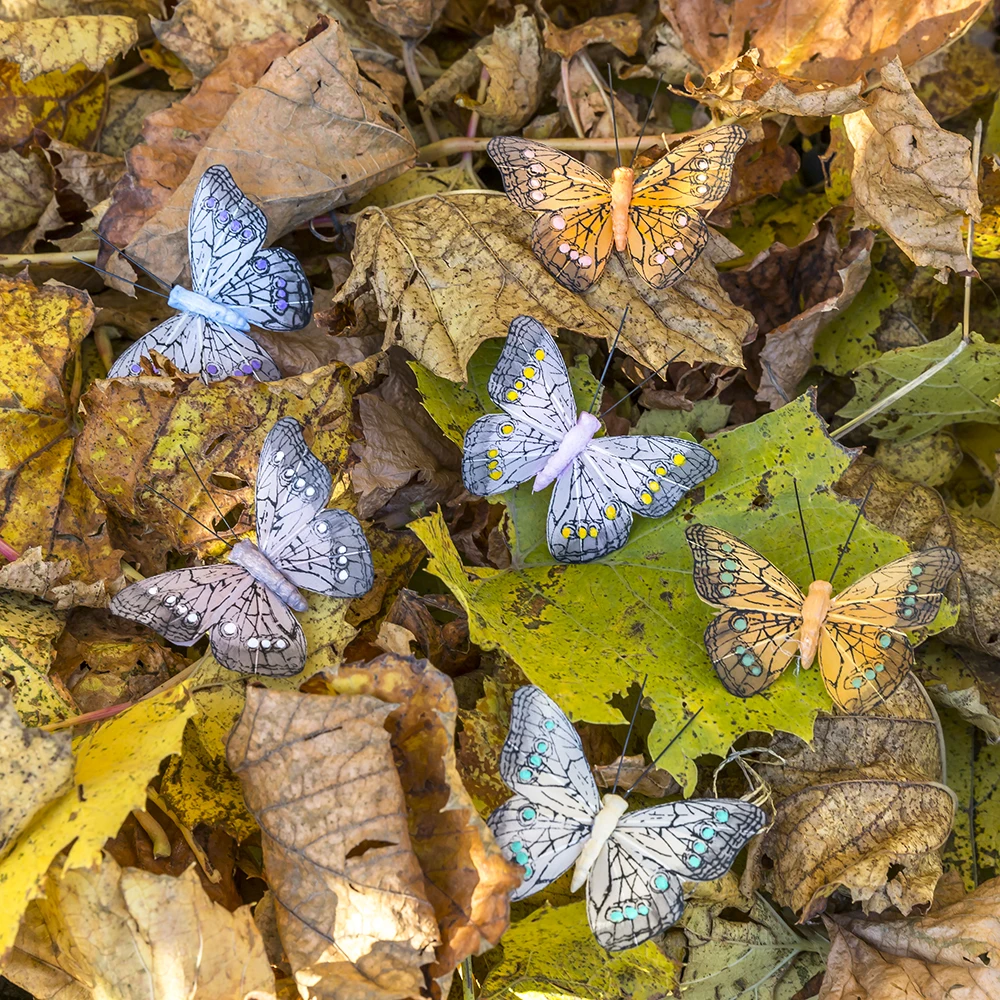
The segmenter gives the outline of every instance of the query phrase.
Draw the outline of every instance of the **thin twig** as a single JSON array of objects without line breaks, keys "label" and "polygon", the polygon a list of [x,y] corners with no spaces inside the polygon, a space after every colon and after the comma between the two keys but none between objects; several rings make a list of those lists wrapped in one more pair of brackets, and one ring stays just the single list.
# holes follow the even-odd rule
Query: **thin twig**
[{"label": "thin twig", "polygon": [[[489,70],[483,65],[481,72],[476,99],[478,107],[484,102],[490,78]],[[478,130],[480,118],[478,110],[473,110],[470,116],[466,134],[466,138],[475,138]],[[462,165],[471,175],[473,166],[473,155],[470,150],[462,154]]]},{"label": "thin twig", "polygon": [[0,254],[0,268],[8,268],[21,267],[34,264],[43,265],[63,266],[78,262],[89,263],[96,261],[99,251],[95,249],[84,251],[26,254]]},{"label": "thin twig", "polygon": [[144,62],[136,66],[109,80],[107,86],[110,88],[139,76],[153,69],[154,67]]},{"label": "thin twig", "polygon": [[605,105],[606,111],[610,116],[614,117],[613,102],[613,97],[609,97],[605,90],[604,84],[601,76],[586,50],[584,49],[577,54],[578,58],[591,77]]},{"label": "thin twig", "polygon": [[413,91],[421,118],[432,143],[440,142],[440,137],[429,111],[419,100],[425,89],[416,65],[414,54],[416,43],[411,40],[405,40],[403,46],[403,60],[405,73]]},{"label": "thin twig", "polygon": [[582,139],[586,136],[576,108],[575,103],[570,87],[570,83],[569,72],[571,60],[562,57],[561,64],[561,80],[565,101],[572,125],[578,137]]},{"label": "thin twig", "polygon": [[154,858],[168,857],[173,853],[168,836],[156,819],[143,809],[135,808],[132,813],[136,820],[152,841],[152,850]]}]

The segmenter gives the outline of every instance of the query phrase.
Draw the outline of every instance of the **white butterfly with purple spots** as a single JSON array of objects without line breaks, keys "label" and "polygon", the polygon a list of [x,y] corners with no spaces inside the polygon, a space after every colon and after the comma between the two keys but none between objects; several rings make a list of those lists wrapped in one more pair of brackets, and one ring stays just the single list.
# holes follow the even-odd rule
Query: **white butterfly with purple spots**
[{"label": "white butterfly with purple spots", "polygon": [[673,802],[628,813],[626,798],[613,793],[600,796],[577,732],[559,707],[537,687],[525,686],[514,694],[509,733],[501,753],[500,774],[515,795],[490,815],[488,823],[505,857],[523,868],[523,884],[510,895],[516,901],[538,892],[575,864],[571,892],[586,884],[588,921],[597,941],[610,952],[632,948],[665,930],[679,919],[684,907],[682,882],[715,880],[728,871],[738,852],[766,825],[766,816],[759,806],[739,799],[701,799]]},{"label": "white butterfly with purple spots", "polygon": [[302,629],[290,610],[306,611],[309,607],[299,588],[334,597],[357,597],[369,591],[374,580],[370,549],[359,522],[347,510],[325,509],[333,483],[328,469],[309,451],[297,420],[285,418],[278,421],[267,436],[260,457],[255,498],[257,544],[242,539],[233,547],[227,564],[207,565],[170,571],[128,586],[110,601],[111,612],[153,628],[171,643],[189,647],[208,632],[213,654],[224,667],[243,673],[286,677],[299,673],[305,665],[306,645]]},{"label": "white butterfly with purple spots", "polygon": [[307,326],[312,314],[312,290],[297,259],[282,248],[263,248],[267,227],[266,215],[239,189],[225,166],[215,164],[205,171],[195,191],[189,217],[188,241],[193,291],[178,285],[172,286],[167,304],[179,311],[134,343],[117,359],[108,374],[113,378],[141,374],[140,359],[154,349],[169,359],[181,372],[200,373],[207,382],[235,375],[251,375],[262,380],[274,380],[281,376],[271,357],[248,334],[252,324],[269,331],[290,331]]}]

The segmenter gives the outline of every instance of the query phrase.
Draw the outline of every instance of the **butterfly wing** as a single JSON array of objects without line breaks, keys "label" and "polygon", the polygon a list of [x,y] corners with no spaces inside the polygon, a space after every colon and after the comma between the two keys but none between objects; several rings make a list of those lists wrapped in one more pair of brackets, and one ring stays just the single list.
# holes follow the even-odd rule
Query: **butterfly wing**
[{"label": "butterfly wing", "polygon": [[590,832],[590,825],[521,795],[515,795],[491,814],[487,822],[505,858],[523,867],[523,882],[510,896],[515,901],[531,895],[548,885],[575,863]]},{"label": "butterfly wing", "polygon": [[647,517],[661,517],[668,513],[690,489],[714,474],[718,466],[716,458],[700,445],[680,439],[663,436],[626,435],[593,439],[585,451],[586,460],[594,466],[618,499],[636,512]]},{"label": "butterfly wing", "polygon": [[853,622],[828,622],[821,629],[818,656],[819,668],[828,691],[838,707],[849,713],[863,712],[879,705],[897,688],[913,665],[914,654],[907,637],[900,632],[878,625]]},{"label": "butterfly wing", "polygon": [[282,248],[259,249],[250,261],[230,276],[216,294],[218,300],[235,307],[252,324],[271,331],[288,331],[304,328],[311,320],[313,300],[311,287],[298,260],[288,251]]},{"label": "butterfly wing", "polygon": [[592,287],[600,277],[609,259],[614,243],[611,206],[609,202],[545,213],[536,220],[532,232],[532,249],[553,277],[566,288],[581,293]]},{"label": "butterfly wing", "polygon": [[801,618],[765,612],[764,611],[725,611],[708,624],[704,636],[706,649],[721,680],[729,692],[743,698],[761,693],[777,679],[799,650],[798,633],[801,626]]},{"label": "butterfly wing", "polygon": [[688,140],[672,150],[642,173],[635,181],[631,203],[627,252],[636,268],[653,287],[665,288],[677,281],[692,265],[704,249],[708,240],[708,228],[697,210],[709,212],[721,202],[730,188],[735,157],[747,138],[746,130],[736,125],[728,125]]},{"label": "butterfly wing", "polygon": [[828,621],[835,622],[850,620],[899,629],[909,629],[928,624],[937,616],[949,580],[959,567],[961,559],[955,550],[945,547],[936,547],[924,551],[911,553],[867,575],[836,596],[828,614]]},{"label": "butterfly wing", "polygon": [[534,477],[558,447],[558,439],[543,432],[529,423],[505,414],[491,414],[477,419],[466,432],[463,451],[462,472],[465,487],[470,493],[480,496],[489,496],[506,491]]},{"label": "butterfly wing", "polygon": [[624,546],[627,541],[633,518],[630,509],[619,500],[617,494],[605,482],[586,454],[573,462],[571,468],[556,479],[549,505],[546,530],[549,550],[558,561],[566,563],[583,563],[602,557]]}]

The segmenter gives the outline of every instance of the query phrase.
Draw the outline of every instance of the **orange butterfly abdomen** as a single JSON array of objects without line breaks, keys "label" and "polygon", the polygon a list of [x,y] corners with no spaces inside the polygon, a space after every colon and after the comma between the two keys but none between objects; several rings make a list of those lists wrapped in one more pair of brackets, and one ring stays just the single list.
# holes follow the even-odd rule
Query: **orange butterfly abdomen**
[{"label": "orange butterfly abdomen", "polygon": [[630,221],[629,214],[631,203],[634,179],[634,171],[627,167],[619,167],[613,170],[611,186],[611,198],[612,226],[616,249],[620,252],[625,252]]},{"label": "orange butterfly abdomen", "polygon": [[833,597],[832,584],[826,581],[818,580],[811,583],[802,607],[802,623],[799,634],[800,661],[803,668],[810,668],[817,652],[821,629],[826,619]]}]

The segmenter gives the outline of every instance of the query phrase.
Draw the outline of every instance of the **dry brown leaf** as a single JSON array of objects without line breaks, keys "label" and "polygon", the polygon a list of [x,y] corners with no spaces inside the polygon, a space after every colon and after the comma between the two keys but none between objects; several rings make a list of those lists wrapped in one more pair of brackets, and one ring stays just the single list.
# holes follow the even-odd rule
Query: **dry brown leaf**
[{"label": "dry brown leaf", "polygon": [[124,84],[112,88],[108,94],[106,117],[98,145],[98,151],[111,156],[125,157],[130,149],[139,141],[145,118],[157,111],[165,109],[173,103],[175,95],[167,91],[133,89]]},{"label": "dry brown leaf", "polygon": [[870,70],[880,68],[898,57],[907,67],[955,39],[974,23],[987,5],[987,0],[918,0],[903,7],[891,0],[868,0],[827,4],[819,8],[810,0],[708,0],[659,0],[661,11],[683,41],[686,51],[697,61],[706,75],[730,66],[741,55],[748,36],[759,51],[761,64],[787,75],[840,86],[852,84]]},{"label": "dry brown leaf", "polygon": [[[793,146],[781,142],[781,129],[776,122],[768,120],[760,123],[759,129],[764,135],[745,144],[738,153],[733,172],[733,181],[728,192],[719,206],[712,214],[712,222],[719,225],[728,225],[735,208],[750,204],[760,198],[769,195],[778,195],[783,185],[798,174],[800,167],[800,158]],[[655,159],[666,150],[657,147],[642,154]],[[737,250],[733,256],[740,256],[741,252]]]},{"label": "dry brown leaf", "polygon": [[971,165],[971,142],[960,135],[941,129],[916,97],[898,59],[882,68],[882,84],[867,96],[867,108],[844,116],[844,127],[854,152],[851,180],[854,195],[856,224],[860,226],[880,225],[915,263],[968,274],[974,269],[965,252],[962,230],[967,214],[978,220],[981,208],[976,177]]},{"label": "dry brown leaf", "polygon": [[175,282],[187,266],[187,238],[190,203],[203,171],[213,163],[227,166],[241,189],[265,211],[271,240],[333,207],[356,199],[380,183],[412,166],[417,153],[408,132],[382,93],[360,75],[343,29],[335,22],[286,57],[277,58],[256,84],[239,95],[199,152],[187,177],[154,218],[147,222],[129,245],[130,253],[166,282]]},{"label": "dry brown leaf", "polygon": [[378,23],[403,39],[420,40],[429,33],[447,5],[448,0],[368,0],[368,6],[372,15]]},{"label": "dry brown leaf", "polygon": [[932,706],[916,680],[912,678],[871,715],[818,718],[812,744],[787,735],[777,736],[770,747],[783,761],[782,765],[762,764],[760,773],[770,782],[776,803],[775,821],[762,840],[760,851],[774,862],[766,878],[777,902],[795,909],[804,923],[824,910],[828,896],[843,888],[869,912],[880,912],[893,904],[903,912],[930,901],[942,867],[936,851],[950,835],[955,805],[955,794],[941,782],[943,754],[941,732]]},{"label": "dry brown leaf", "polygon": [[877,921],[846,913],[824,919],[831,941],[826,973],[817,1000],[925,1000],[994,1000],[1000,993],[1000,938],[996,916],[1000,902],[1000,879],[994,878],[977,887],[973,892],[943,906],[937,902],[925,916]]},{"label": "dry brown leaf", "polygon": [[640,754],[634,756],[628,755],[620,757],[609,764],[591,766],[596,782],[600,787],[609,789],[616,788],[634,789],[638,794],[652,798],[662,798],[679,793],[682,789],[668,772],[656,767],[647,770],[648,765],[644,756]]},{"label": "dry brown leaf", "polygon": [[822,330],[849,306],[866,281],[871,268],[870,256],[874,241],[874,232],[857,228],[851,232],[848,246],[840,248],[833,223],[823,220],[815,236],[792,248],[776,242],[747,266],[726,273],[722,279],[733,300],[753,312],[758,328],[758,341],[764,334],[764,345],[759,355],[761,368],[760,383],[756,398],[777,409],[798,393],[799,383],[813,364],[815,339]]},{"label": "dry brown leaf", "polygon": [[39,729],[25,729],[18,715],[10,692],[0,686],[0,782],[4,790],[0,806],[0,857],[4,857],[17,838],[40,810],[73,785],[74,761],[69,732],[48,733]]},{"label": "dry brown leaf", "polygon": [[72,572],[70,559],[45,560],[41,547],[36,546],[25,551],[20,558],[10,563],[0,566],[0,588],[22,592],[45,598],[54,603],[56,609],[66,609],[80,605],[92,607],[105,607],[111,597],[124,583],[123,576],[113,582],[110,591],[104,580],[87,583],[66,577]]},{"label": "dry brown leaf", "polygon": [[543,37],[545,47],[566,59],[571,59],[575,54],[588,45],[606,43],[613,45],[627,56],[636,55],[643,28],[640,18],[634,13],[622,13],[594,17],[570,29],[560,29],[546,16],[543,22]]},{"label": "dry brown leaf", "polygon": [[[119,157],[82,149],[51,138],[46,145],[46,154],[57,175],[71,192],[79,197],[89,210],[110,196],[115,185],[125,171],[125,161]],[[94,225],[92,219],[87,226]]]},{"label": "dry brown leaf", "polygon": [[37,19],[15,22],[0,21],[0,48],[5,58],[19,66],[21,78],[26,81],[53,70],[67,71],[81,63],[94,72],[102,69],[110,60],[128,51],[138,40],[138,26],[135,18],[112,15],[96,15]]},{"label": "dry brown leaf", "polygon": [[147,115],[142,122],[142,142],[126,151],[127,173],[113,193],[112,203],[101,222],[100,233],[117,246],[128,245],[146,221],[154,216],[186,178],[199,152],[238,96],[254,85],[275,59],[292,51],[297,42],[291,35],[276,33],[265,40],[237,47],[197,89],[168,107]]},{"label": "dry brown leaf", "polygon": [[34,225],[53,197],[52,177],[45,162],[37,150],[31,151],[25,156],[13,149],[0,150],[0,238]]},{"label": "dry brown leaf", "polygon": [[247,804],[261,826],[265,871],[276,901],[278,930],[297,983],[313,997],[336,997],[340,1000],[405,1000],[421,993],[425,983],[423,967],[432,962],[439,939],[433,908],[423,895],[424,879],[410,841],[406,804],[384,723],[394,707],[367,695],[334,697],[248,688],[246,707],[229,741],[228,760],[243,785]]},{"label": "dry brown leaf", "polygon": [[387,209],[369,208],[360,216],[354,254],[354,272],[337,297],[345,303],[367,287],[374,291],[382,317],[387,321],[384,348],[397,342],[437,375],[464,382],[467,362],[485,339],[505,336],[512,318],[529,313],[554,332],[561,327],[612,340],[626,305],[630,307],[628,323],[622,335],[622,349],[649,368],[658,369],[679,352],[686,361],[712,361],[742,367],[742,343],[752,327],[751,316],[728,299],[706,252],[678,284],[658,292],[637,277],[631,278],[617,258],[611,260],[599,284],[585,296],[567,292],[540,263],[530,248],[531,216],[515,208],[503,194],[483,192],[432,196]]}]

